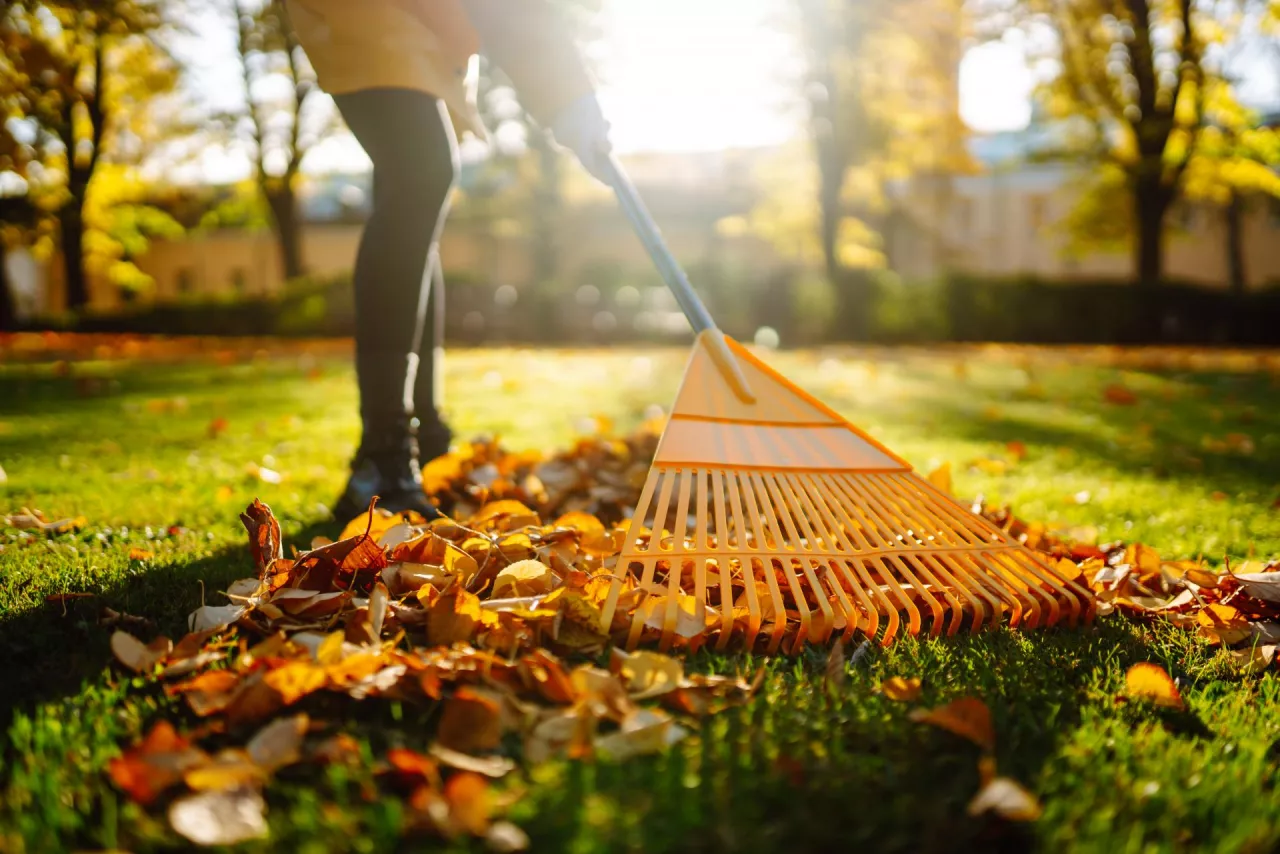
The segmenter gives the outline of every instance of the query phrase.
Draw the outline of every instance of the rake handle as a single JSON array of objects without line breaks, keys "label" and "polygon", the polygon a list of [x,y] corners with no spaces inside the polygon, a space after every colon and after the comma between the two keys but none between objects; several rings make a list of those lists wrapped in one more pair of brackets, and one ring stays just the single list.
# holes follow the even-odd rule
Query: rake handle
[{"label": "rake handle", "polygon": [[614,156],[610,154],[605,160],[604,169],[606,180],[613,190],[623,211],[698,337],[703,343],[734,392],[744,403],[755,403],[755,397],[736,359],[729,348],[724,335],[718,328],[662,237],[659,229],[635,188]]}]

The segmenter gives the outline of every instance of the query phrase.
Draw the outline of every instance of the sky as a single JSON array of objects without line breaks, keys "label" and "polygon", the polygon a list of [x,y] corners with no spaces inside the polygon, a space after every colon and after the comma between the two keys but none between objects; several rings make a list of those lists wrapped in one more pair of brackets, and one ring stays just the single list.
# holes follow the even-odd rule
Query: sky
[{"label": "sky", "polygon": [[[603,39],[596,47],[601,101],[612,126],[612,140],[619,153],[646,151],[678,152],[772,145],[784,142],[800,133],[802,116],[787,81],[796,77],[798,60],[791,40],[778,22],[786,0],[605,0],[602,23]],[[1011,130],[1025,126],[1030,116],[1031,75],[1016,44],[994,43],[968,51],[959,70],[961,116],[977,131]],[[229,21],[207,13],[194,22],[194,35],[180,48],[196,65],[197,85],[203,96],[229,107],[239,98],[240,85]],[[368,164],[358,146],[348,137],[331,140],[307,156],[306,171],[352,170]],[[247,170],[241,158],[209,150],[198,167],[205,179],[230,180]]]}]

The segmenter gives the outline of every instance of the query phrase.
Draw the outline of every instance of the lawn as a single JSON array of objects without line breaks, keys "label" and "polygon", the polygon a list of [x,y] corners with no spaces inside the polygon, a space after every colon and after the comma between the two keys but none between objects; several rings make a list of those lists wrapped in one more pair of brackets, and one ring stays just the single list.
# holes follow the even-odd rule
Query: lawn
[{"label": "lawn", "polygon": [[[1272,851],[1280,845],[1280,686],[1273,673],[1241,677],[1226,654],[1186,630],[1111,615],[1086,630],[994,631],[970,638],[905,642],[855,655],[840,693],[820,691],[826,650],[770,660],[698,654],[689,669],[732,672],[767,665],[767,681],[752,704],[691,723],[695,734],[665,754],[618,763],[557,761],[522,769],[505,784],[516,800],[510,814],[541,851],[878,850]],[[316,534],[338,534],[326,508],[341,487],[358,428],[349,358],[338,348],[280,348],[169,359],[81,348],[71,363],[37,352],[0,360],[0,513],[35,507],[52,518],[84,516],[83,531],[47,537],[0,529],[0,724],[6,732],[0,763],[0,851],[181,848],[160,812],[145,813],[112,786],[103,766],[160,716],[183,721],[183,706],[111,665],[103,607],[154,621],[152,632],[181,637],[187,614],[252,568],[238,514],[256,495],[273,507],[289,543],[304,549]],[[1280,555],[1280,355],[989,348],[945,350],[830,350],[770,354],[778,368],[925,471],[950,461],[958,496],[979,496],[1083,539],[1141,541],[1169,556],[1221,561]],[[512,448],[558,447],[605,419],[625,433],[673,398],[686,355],[682,350],[556,351],[475,350],[449,356],[447,408],[460,435],[497,434]],[[383,851],[427,845],[400,835],[402,804],[374,790],[368,769],[287,770],[267,791],[272,834],[244,851]],[[978,785],[976,746],[907,720],[910,704],[892,703],[873,689],[891,675],[921,677],[924,706],[971,694],[985,699],[994,713],[999,769],[1039,795],[1045,814],[1028,826],[968,816],[965,807]],[[373,760],[391,746],[426,748],[433,709],[371,700],[336,707]],[[1156,661],[1178,679],[1189,710],[1179,715],[1116,701],[1128,665]],[[155,556],[132,561],[135,546]]]}]

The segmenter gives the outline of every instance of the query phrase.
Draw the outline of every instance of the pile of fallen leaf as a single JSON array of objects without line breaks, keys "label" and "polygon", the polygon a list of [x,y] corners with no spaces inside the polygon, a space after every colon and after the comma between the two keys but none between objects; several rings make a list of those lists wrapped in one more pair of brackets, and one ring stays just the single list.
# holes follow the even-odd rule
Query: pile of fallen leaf
[{"label": "pile of fallen leaf", "polygon": [[[242,514],[256,574],[227,587],[227,604],[205,604],[190,616],[190,634],[175,643],[164,637],[145,643],[121,629],[112,638],[113,652],[128,669],[159,679],[166,694],[181,699],[202,724],[183,735],[164,721],[109,766],[114,782],[142,805],[166,801],[173,828],[195,844],[226,844],[266,833],[262,788],[279,769],[296,763],[356,762],[360,748],[311,707],[303,714],[292,707],[307,699],[374,699],[441,705],[433,742],[424,754],[402,748],[390,750],[378,766],[386,785],[404,793],[412,829],[487,837],[498,848],[519,848],[520,830],[495,818],[504,802],[490,782],[513,771],[512,747],[529,763],[557,756],[622,758],[663,749],[686,735],[676,716],[706,715],[751,698],[759,679],[686,674],[680,660],[652,652],[625,653],[613,647],[648,593],[626,582],[611,627],[602,627],[602,606],[612,584],[628,516],[643,484],[658,435],[651,428],[626,439],[589,438],[557,456],[505,452],[495,443],[468,444],[424,467],[425,487],[449,517],[429,522],[414,514],[371,512],[351,522],[336,541],[316,541],[309,551],[285,556],[279,525],[268,507],[257,500]],[[1161,560],[1154,550],[1139,544],[1075,545],[1034,524],[978,502],[974,509],[1096,591],[1100,612],[1115,611],[1192,626],[1254,670],[1271,665],[1280,633],[1280,576],[1275,563],[1244,573],[1216,573],[1195,562]],[[976,801],[975,813],[990,808],[1009,818],[1032,818],[1040,810],[1027,793],[995,774],[988,723],[975,740],[984,748],[983,790],[996,806]],[[953,716],[936,710],[919,718],[955,731]],[[885,695],[911,699],[909,687],[886,683]],[[689,650],[705,644],[714,625],[686,640]],[[846,666],[842,648],[828,673]]]}]

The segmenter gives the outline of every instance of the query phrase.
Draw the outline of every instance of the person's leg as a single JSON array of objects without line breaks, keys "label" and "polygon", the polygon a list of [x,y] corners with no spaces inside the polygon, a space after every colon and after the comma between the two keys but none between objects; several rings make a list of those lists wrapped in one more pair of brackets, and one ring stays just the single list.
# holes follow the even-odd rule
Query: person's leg
[{"label": "person's leg", "polygon": [[389,510],[426,506],[418,485],[417,452],[410,421],[419,370],[418,353],[431,287],[426,263],[438,238],[457,168],[457,145],[443,102],[425,93],[399,89],[377,89],[336,96],[337,108],[374,164],[373,206],[357,255],[354,276],[356,312],[356,357],[363,435],[348,488],[335,512],[348,513],[378,493]]},{"label": "person's leg", "polygon": [[413,395],[415,416],[418,422],[417,432],[421,459],[426,461],[447,453],[452,439],[452,432],[441,418],[440,410],[442,395],[445,296],[444,277],[437,243],[428,260],[428,269],[430,294],[427,312],[423,325],[422,341],[418,349],[420,361]]}]

